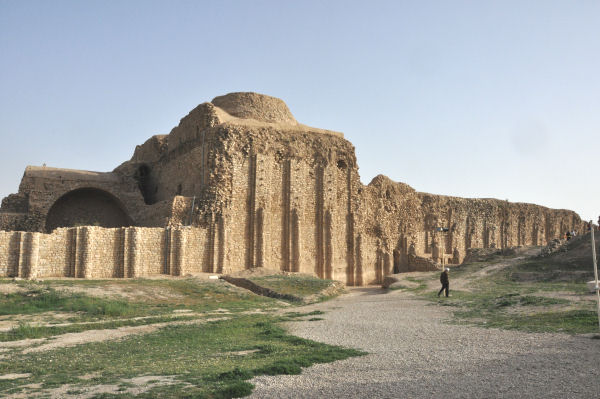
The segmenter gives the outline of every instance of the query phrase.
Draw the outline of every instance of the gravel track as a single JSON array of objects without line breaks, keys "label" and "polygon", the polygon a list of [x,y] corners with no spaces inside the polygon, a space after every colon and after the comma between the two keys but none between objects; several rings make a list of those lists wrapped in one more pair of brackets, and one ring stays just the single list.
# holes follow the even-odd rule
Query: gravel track
[{"label": "gravel track", "polygon": [[450,309],[417,299],[399,291],[388,293],[378,288],[357,288],[334,300],[305,307],[301,311],[322,310],[326,312],[321,321],[304,321],[288,323],[287,327],[292,334],[317,341],[367,350],[368,355],[325,364],[319,364],[303,370],[301,375],[256,377],[251,381],[257,386],[250,398],[431,398],[435,396],[457,398],[600,398],[600,340],[587,337],[544,333],[526,333],[448,324],[444,322],[452,317]]}]

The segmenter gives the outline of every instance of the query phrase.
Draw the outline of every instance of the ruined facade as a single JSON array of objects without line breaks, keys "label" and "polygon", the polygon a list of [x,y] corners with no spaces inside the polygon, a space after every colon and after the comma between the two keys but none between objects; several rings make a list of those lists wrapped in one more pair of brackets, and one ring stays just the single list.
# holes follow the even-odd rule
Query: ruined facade
[{"label": "ruined facade", "polygon": [[3,199],[0,214],[0,254],[0,276],[22,276],[124,277],[160,274],[178,275],[197,272],[221,273],[259,266],[310,273],[354,286],[381,282],[386,273],[433,269],[439,264],[460,264],[469,248],[541,245],[571,229],[581,230],[583,225],[576,212],[492,199],[466,199],[421,193],[380,175],[365,187],[360,181],[354,147],[340,133],[309,127],[298,123],[282,100],[253,93],[231,93],[195,107],[168,135],[155,135],[136,148],[132,158],[111,172],[105,173],[27,166],[18,192]]}]

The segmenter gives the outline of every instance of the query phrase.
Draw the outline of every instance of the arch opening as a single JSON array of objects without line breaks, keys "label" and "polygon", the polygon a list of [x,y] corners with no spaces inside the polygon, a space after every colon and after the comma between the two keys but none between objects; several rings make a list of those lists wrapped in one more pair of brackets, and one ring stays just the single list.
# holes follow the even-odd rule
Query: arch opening
[{"label": "arch opening", "polygon": [[121,203],[118,199],[108,192],[100,189],[92,188],[81,188],[69,192],[60,197],[52,206],[48,212],[45,226],[48,233],[59,227],[92,226],[98,226],[112,228],[117,227],[130,226],[133,224],[131,219],[125,211]]}]

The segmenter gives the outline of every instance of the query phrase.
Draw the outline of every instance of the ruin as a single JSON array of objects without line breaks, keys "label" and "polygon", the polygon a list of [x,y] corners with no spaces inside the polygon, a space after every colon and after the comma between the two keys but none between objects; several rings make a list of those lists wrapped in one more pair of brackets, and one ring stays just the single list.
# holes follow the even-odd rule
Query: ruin
[{"label": "ruin", "polygon": [[230,93],[197,106],[167,135],[155,135],[136,148],[132,157],[109,173],[27,166],[17,193],[3,198],[0,215],[0,276],[41,277],[63,276],[93,278],[157,275],[180,275],[199,272],[222,273],[260,266],[308,273],[354,285],[381,283],[385,275],[395,272],[436,269],[439,264],[460,264],[470,248],[501,248],[524,245],[542,245],[570,230],[583,230],[583,223],[575,212],[493,199],[469,199],[422,193],[379,174],[366,187],[360,181],[354,147],[341,133],[300,125],[281,99],[254,93]]}]

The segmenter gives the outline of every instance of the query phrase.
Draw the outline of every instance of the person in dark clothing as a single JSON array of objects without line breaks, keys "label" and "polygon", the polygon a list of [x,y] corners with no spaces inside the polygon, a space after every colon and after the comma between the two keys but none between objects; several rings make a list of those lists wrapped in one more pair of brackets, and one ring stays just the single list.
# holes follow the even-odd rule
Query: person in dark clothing
[{"label": "person in dark clothing", "polygon": [[442,285],[442,287],[438,293],[437,296],[439,297],[441,293],[445,290],[445,296],[448,297],[449,295],[449,278],[448,271],[449,273],[449,268],[445,268],[443,272],[441,273],[440,277],[440,281]]}]

